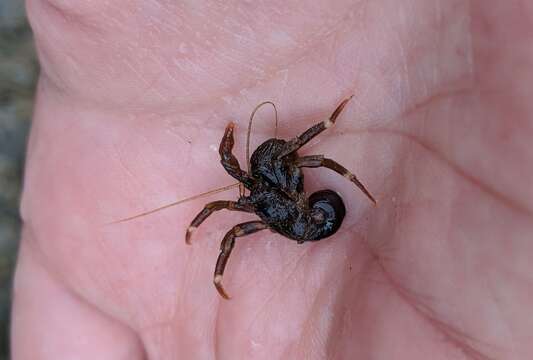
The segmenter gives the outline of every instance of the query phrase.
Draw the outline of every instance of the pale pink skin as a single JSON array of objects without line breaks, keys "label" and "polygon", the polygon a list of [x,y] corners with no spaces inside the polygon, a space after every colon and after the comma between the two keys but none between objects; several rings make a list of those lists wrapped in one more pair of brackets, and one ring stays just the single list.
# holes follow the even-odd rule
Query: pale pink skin
[{"label": "pale pink skin", "polygon": [[[28,0],[28,8],[42,67],[26,168],[22,212],[25,223],[16,277],[13,319],[13,359],[533,359],[533,99],[533,2],[513,0],[482,0],[278,1],[258,6],[255,1],[212,2]],[[220,166],[217,148],[227,122],[236,121],[236,153],[243,167],[246,126],[250,112],[261,100],[275,101],[280,115],[279,137],[289,138],[328,116],[343,98],[356,94],[333,126],[302,150],[302,154],[326,154],[355,172],[379,201],[376,208],[347,180],[326,169],[305,170],[307,191],[330,187],[343,195],[348,213],[338,234],[322,241],[300,245],[268,230],[238,240],[223,280],[232,300],[222,300],[211,283],[220,240],[233,225],[256,216],[222,211],[212,216],[193,235],[191,247],[183,242],[187,225],[207,201],[238,198],[236,189],[120,224],[106,224],[234,181]],[[264,107],[255,120],[253,146],[273,135],[273,112]]]}]

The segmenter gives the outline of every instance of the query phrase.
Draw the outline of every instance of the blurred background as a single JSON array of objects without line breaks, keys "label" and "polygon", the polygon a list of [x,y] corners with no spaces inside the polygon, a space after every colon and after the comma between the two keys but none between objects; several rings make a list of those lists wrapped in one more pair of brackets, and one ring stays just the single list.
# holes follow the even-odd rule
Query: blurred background
[{"label": "blurred background", "polygon": [[20,228],[18,209],[26,141],[31,119],[33,98],[38,69],[36,58],[33,46],[32,35],[25,16],[24,1],[20,0],[0,0],[0,360],[9,359],[9,312],[11,300],[11,291],[13,270],[17,251]]}]

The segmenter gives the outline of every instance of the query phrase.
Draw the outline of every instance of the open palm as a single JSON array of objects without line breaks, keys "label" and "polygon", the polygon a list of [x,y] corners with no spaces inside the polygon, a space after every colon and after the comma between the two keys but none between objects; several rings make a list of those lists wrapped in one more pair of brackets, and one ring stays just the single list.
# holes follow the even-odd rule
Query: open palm
[{"label": "open palm", "polygon": [[[475,359],[527,359],[533,356],[532,278],[533,228],[532,105],[527,97],[533,82],[532,25],[533,7],[522,1],[411,0],[282,2],[260,5],[253,2],[162,2],[28,0],[28,8],[43,68],[29,148],[22,211],[25,225],[16,277],[13,335],[14,359]],[[233,182],[220,166],[217,148],[227,122],[235,120],[236,152],[244,169],[245,129],[250,111],[264,99],[276,102],[280,118],[279,137],[290,138],[328,116],[342,98],[356,94],[334,126],[306,146],[301,154],[326,154],[357,174],[379,201],[376,208],[349,182],[329,170],[306,169],[306,191],[327,187],[342,193],[348,213],[338,234],[319,242],[299,245],[267,230],[238,240],[223,281],[233,300],[222,300],[212,285],[212,273],[222,237],[232,226],[255,216],[224,212],[215,214],[194,233],[191,247],[184,243],[185,229],[206,201],[238,198],[236,189],[117,225],[109,222]],[[254,128],[254,145],[273,135],[273,114],[262,108]]]}]

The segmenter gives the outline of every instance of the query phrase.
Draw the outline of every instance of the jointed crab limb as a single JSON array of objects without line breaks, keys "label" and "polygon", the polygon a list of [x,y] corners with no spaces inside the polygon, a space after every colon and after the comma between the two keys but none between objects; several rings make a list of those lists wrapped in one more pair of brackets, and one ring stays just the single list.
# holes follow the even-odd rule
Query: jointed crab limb
[{"label": "jointed crab limb", "polygon": [[340,114],[348,102],[353,96],[353,95],[341,102],[336,109],[332,113],[329,118],[313,126],[300,135],[288,141],[285,145],[285,149],[278,155],[278,159],[283,157],[297,150],[323,131],[333,125]]},{"label": "jointed crab limb", "polygon": [[225,236],[221,243],[220,252],[216,265],[214,275],[213,282],[217,290],[222,297],[226,299],[231,299],[225,291],[221,283],[224,271],[228,260],[235,243],[235,238],[240,237],[254,233],[264,229],[268,228],[267,224],[262,221],[250,221],[234,226]]},{"label": "jointed crab limb", "polygon": [[301,167],[309,167],[311,168],[324,167],[332,170],[343,176],[355,184],[375,205],[376,201],[374,198],[362,183],[358,180],[356,176],[334,160],[326,158],[322,155],[311,155],[301,157],[296,160],[296,166]]},{"label": "jointed crab limb", "polygon": [[226,127],[225,132],[220,144],[219,149],[219,153],[221,157],[221,163],[225,170],[233,177],[242,183],[246,185],[251,185],[253,182],[253,178],[249,176],[246,172],[241,169],[237,158],[233,155],[232,151],[234,144],[234,137],[233,133],[235,125],[232,121]]},{"label": "jointed crab limb", "polygon": [[235,211],[254,212],[253,206],[248,205],[244,205],[234,201],[222,201],[215,201],[207,204],[202,210],[194,219],[191,223],[186,232],[185,241],[188,244],[190,244],[190,238],[194,230],[214,212],[224,209]]}]

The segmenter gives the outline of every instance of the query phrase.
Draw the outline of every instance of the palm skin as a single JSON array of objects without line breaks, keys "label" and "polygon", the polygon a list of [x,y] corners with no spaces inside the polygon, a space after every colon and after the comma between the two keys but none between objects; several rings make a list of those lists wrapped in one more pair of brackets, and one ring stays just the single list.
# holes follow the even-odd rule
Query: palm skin
[{"label": "palm skin", "polygon": [[[55,1],[29,0],[28,8],[43,68],[28,154],[22,213],[25,225],[16,275],[13,332],[13,359],[365,359],[524,359],[533,357],[532,277],[533,153],[527,143],[533,131],[532,106],[527,96],[531,88],[533,56],[527,44],[531,41],[533,8],[522,1],[374,1],[298,2],[261,5],[243,2],[201,5],[154,2]],[[245,128],[251,109],[262,100],[273,100],[280,110],[279,137],[290,138],[328,115],[342,98],[353,93],[355,97],[332,128],[304,148],[303,154],[326,154],[356,173],[378,200],[377,209],[347,180],[325,170],[306,170],[306,189],[331,188],[342,193],[348,213],[338,234],[319,242],[300,244],[266,231],[238,240],[223,281],[233,300],[223,301],[210,283],[220,240],[231,226],[254,217],[230,212],[216,214],[194,233],[191,247],[184,245],[184,230],[207,198],[126,223],[107,225],[112,221],[234,181],[221,168],[216,150],[226,123],[236,121],[236,153],[242,160]],[[254,127],[257,141],[272,136],[272,117],[263,109]],[[212,198],[236,200],[237,192],[228,192]]]}]

